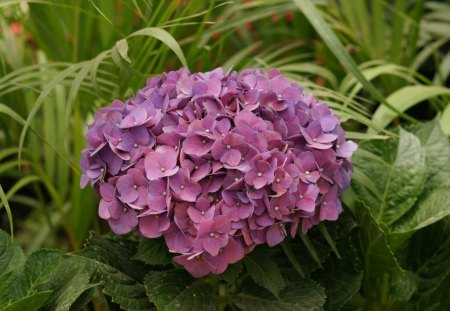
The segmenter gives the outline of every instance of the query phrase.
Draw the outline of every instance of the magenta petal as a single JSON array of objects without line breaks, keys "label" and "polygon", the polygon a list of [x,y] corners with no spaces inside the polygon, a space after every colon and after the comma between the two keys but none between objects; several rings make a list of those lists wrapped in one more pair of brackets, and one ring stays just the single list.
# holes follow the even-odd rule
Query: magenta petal
[{"label": "magenta petal", "polygon": [[214,227],[217,232],[226,233],[230,230],[230,221],[224,216],[216,216],[214,219]]},{"label": "magenta petal", "polygon": [[220,159],[221,163],[225,163],[231,166],[236,166],[240,163],[241,159],[241,154],[239,150],[235,149],[231,149],[227,151],[226,151]]},{"label": "magenta petal", "polygon": [[177,256],[172,259],[177,263],[181,265],[193,276],[197,278],[199,278],[205,276],[211,272],[214,268],[211,264],[206,261],[201,255],[199,255],[189,260],[187,255],[180,255],[182,256]]},{"label": "magenta petal", "polygon": [[304,211],[307,215],[311,215],[314,214],[315,208],[315,201],[312,200],[308,198],[301,198],[303,199],[298,199],[296,205],[300,210]]},{"label": "magenta petal", "polygon": [[136,214],[133,210],[129,209],[127,211],[122,213],[121,217],[117,219],[112,219],[112,218],[108,220],[109,225],[112,231],[117,234],[125,234],[130,232],[137,226],[138,222]]},{"label": "magenta petal", "polygon": [[213,143],[214,142],[205,137],[202,137],[198,135],[192,135],[194,136],[187,137],[183,143],[183,151],[187,154],[191,154],[197,156],[202,156],[206,154],[211,150]]},{"label": "magenta petal", "polygon": [[100,185],[100,193],[103,199],[104,199],[107,201],[112,201],[114,197],[115,193],[115,188],[114,186],[110,184],[105,182]]},{"label": "magenta petal", "polygon": [[99,217],[103,219],[107,219],[111,218],[110,212],[109,211],[109,207],[111,204],[111,202],[106,201],[103,199],[101,199],[99,204],[99,208],[98,213]]},{"label": "magenta petal", "polygon": [[211,238],[206,238],[203,242],[203,246],[205,250],[206,251],[213,256],[214,256],[218,255],[219,251],[222,246],[221,240],[215,237],[209,237]]},{"label": "magenta petal", "polygon": [[244,255],[244,250],[241,243],[232,238],[229,238],[228,243],[223,249],[223,254],[226,258],[229,264],[233,264],[243,259]]},{"label": "magenta petal", "polygon": [[286,233],[283,224],[275,224],[271,226],[270,226],[268,230],[267,231],[266,238],[267,244],[271,247],[272,247],[282,242],[286,236]]},{"label": "magenta petal", "polygon": [[158,215],[152,215],[141,217],[139,220],[139,229],[141,234],[146,237],[151,238],[156,238],[162,236],[163,232],[169,227],[170,223],[168,218],[163,214]]},{"label": "magenta petal", "polygon": [[253,180],[253,187],[254,185],[255,189],[259,189],[265,186],[267,182],[264,178],[260,178],[258,177]]},{"label": "magenta petal", "polygon": [[348,158],[352,156],[353,152],[355,152],[357,148],[357,145],[352,141],[346,141],[344,144],[340,145],[337,149],[336,155],[340,157],[347,158]]}]

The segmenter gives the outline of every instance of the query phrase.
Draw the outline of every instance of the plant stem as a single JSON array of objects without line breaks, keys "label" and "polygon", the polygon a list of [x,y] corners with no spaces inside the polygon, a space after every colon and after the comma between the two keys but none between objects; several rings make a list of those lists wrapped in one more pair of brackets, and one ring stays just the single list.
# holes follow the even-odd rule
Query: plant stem
[{"label": "plant stem", "polygon": [[290,244],[286,240],[281,243],[281,246],[288,259],[294,268],[301,278],[305,278],[305,275],[302,269],[300,264],[295,256],[293,252]]}]

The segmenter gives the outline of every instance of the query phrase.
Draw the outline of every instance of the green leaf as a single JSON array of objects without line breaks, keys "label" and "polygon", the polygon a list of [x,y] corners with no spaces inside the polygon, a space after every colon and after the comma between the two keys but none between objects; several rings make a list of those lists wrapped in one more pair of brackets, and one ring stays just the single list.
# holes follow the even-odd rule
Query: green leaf
[{"label": "green leaf", "polygon": [[[357,181],[352,182],[353,188],[359,199],[365,203],[378,222],[382,222],[386,224],[391,224],[403,216],[413,205],[422,191],[427,175],[426,161],[425,152],[421,146],[418,138],[414,135],[400,128],[398,147],[396,140],[365,142],[360,144],[361,152],[356,151],[353,161],[356,170],[360,171],[365,175],[370,177],[373,189]],[[379,192],[380,196],[374,194]]]},{"label": "green leaf", "polygon": [[167,247],[163,239],[155,239],[141,238],[139,241],[139,247],[137,252],[133,259],[139,260],[144,262],[150,265],[169,265],[171,262],[171,256],[167,249]]},{"label": "green leaf", "polygon": [[220,278],[218,279],[224,280],[230,284],[234,284],[234,283],[243,269],[243,265],[241,261],[238,262],[234,264],[228,265],[227,269],[223,273],[218,276]]},{"label": "green leaf", "polygon": [[102,237],[92,233],[84,249],[73,254],[88,258],[98,269],[103,280],[104,292],[112,298],[112,301],[120,305],[122,309],[129,310],[147,310],[151,309],[152,305],[148,299],[144,288],[143,279],[147,271],[146,265],[136,261],[130,260],[136,252],[137,247],[137,243],[129,238],[123,237],[116,237],[112,238]]},{"label": "green leaf", "polygon": [[232,302],[238,306],[242,311],[307,311],[322,310],[326,298],[324,290],[320,285],[310,280],[301,280],[286,286],[280,293],[279,300],[268,291],[254,284],[248,286],[240,293],[231,297]]},{"label": "green leaf", "polygon": [[[387,101],[394,103],[395,107],[402,113],[408,109],[421,102],[441,95],[450,95],[450,88],[435,86],[416,85],[414,86],[407,86],[400,89],[395,92],[388,97]],[[382,128],[384,128],[392,122],[399,114],[384,106],[379,106],[375,112],[372,119],[376,124]]]},{"label": "green leaf", "polygon": [[363,275],[362,271],[357,271],[352,263],[349,259],[352,260],[350,256],[348,259],[338,260],[334,257],[332,257],[324,263],[325,269],[314,273],[312,277],[320,283],[325,289],[327,299],[326,302],[326,310],[337,310],[357,292],[360,290]]},{"label": "green leaf", "polygon": [[250,254],[245,257],[244,262],[247,269],[250,274],[251,278],[258,284],[263,287],[267,289],[273,294],[278,297],[280,290],[286,285],[282,275],[275,261],[271,257],[268,252],[262,251],[257,249]]},{"label": "green leaf", "polygon": [[4,308],[0,310],[3,311],[21,311],[25,310],[30,311],[36,311],[40,309],[45,303],[49,297],[51,295],[52,291],[45,291],[41,292],[35,293],[15,301]]},{"label": "green leaf", "polygon": [[[11,297],[20,296],[23,292],[22,285],[17,288],[11,285],[16,283],[16,279],[22,272],[25,260],[25,258],[22,249],[14,242],[12,242],[10,236],[0,229],[0,301],[0,307],[5,305],[12,300]],[[18,291],[18,295],[14,294]]]},{"label": "green leaf", "polygon": [[147,294],[151,301],[155,303],[159,311],[173,311],[171,310],[184,311],[197,310],[212,311],[216,310],[217,298],[215,293],[216,291],[213,283],[207,279],[202,279],[196,280],[183,270],[169,270],[167,271],[154,271],[149,273],[145,278],[145,286]]},{"label": "green leaf", "polygon": [[380,287],[386,276],[393,280],[404,273],[387,242],[385,234],[381,229],[368,209],[363,205],[358,205],[355,210],[355,218],[360,227],[360,240],[361,250],[363,254],[364,272],[363,287],[364,285],[364,292],[368,299],[373,300],[380,300],[378,296],[381,291]]},{"label": "green leaf", "polygon": [[407,270],[404,275],[393,280],[390,290],[389,294],[392,300],[401,301],[409,301],[412,296],[417,289],[417,283],[414,274]]},{"label": "green leaf", "polygon": [[419,139],[426,152],[426,161],[428,169],[428,178],[424,189],[431,189],[437,186],[446,185],[450,185],[450,144],[447,137],[443,132],[437,120],[435,120],[419,125],[421,126],[414,127],[413,132]]},{"label": "green leaf", "polygon": [[[39,289],[52,289],[53,291],[45,305],[44,309],[47,310],[64,311],[73,310],[71,307],[76,303],[79,297],[97,285],[90,282],[92,276],[94,272],[95,268],[91,263],[84,259],[73,257],[69,257],[60,262],[56,270],[52,274],[52,278],[46,283],[39,287]],[[58,257],[55,253],[53,256]],[[54,261],[58,259],[53,259]]]},{"label": "green leaf", "polygon": [[84,260],[63,259],[63,252],[59,250],[52,250],[44,249],[36,251],[29,255],[25,262],[23,254],[20,248],[9,240],[9,237],[2,231],[0,231],[0,278],[0,308],[7,305],[6,310],[36,310],[40,308],[45,304],[43,310],[51,310],[62,311],[69,310],[72,304],[87,290],[96,285],[90,283],[90,278],[94,271],[92,266],[87,265]]},{"label": "green leaf", "polygon": [[410,210],[407,214],[394,224],[391,230],[394,233],[402,233],[416,231],[432,224],[449,215],[450,215],[450,186],[443,186],[430,191],[429,193],[422,197],[419,200],[412,210]]},{"label": "green leaf", "polygon": [[49,281],[52,276],[52,272],[56,269],[61,261],[63,256],[63,252],[59,250],[42,249],[34,252],[28,256],[25,265],[25,269],[24,273],[28,290],[28,292],[32,291],[37,288],[41,285]]},{"label": "green leaf", "polygon": [[[409,262],[410,269],[415,273],[418,287],[417,291],[413,298],[416,300],[424,300],[435,291],[438,286],[450,275],[450,216],[441,221],[416,233],[409,244],[409,252],[407,257]],[[448,293],[446,298],[448,299]]]}]

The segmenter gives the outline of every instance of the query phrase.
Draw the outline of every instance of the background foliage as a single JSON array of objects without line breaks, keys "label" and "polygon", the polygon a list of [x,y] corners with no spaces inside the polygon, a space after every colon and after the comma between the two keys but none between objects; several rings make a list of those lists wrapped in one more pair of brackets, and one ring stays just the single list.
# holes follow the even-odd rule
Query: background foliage
[{"label": "background foliage", "polygon": [[[83,307],[94,310],[321,310],[450,310],[448,290],[450,283],[450,147],[448,139],[450,132],[450,51],[450,3],[443,1],[407,0],[293,0],[212,1],[118,0],[1,0],[0,9],[0,226],[14,234],[15,243],[0,231],[0,310],[23,310],[24,306],[33,306],[35,310],[75,310]],[[170,256],[158,241],[143,240],[136,236],[116,237],[99,235],[109,230],[96,218],[97,198],[91,190],[79,190],[79,155],[84,146],[84,134],[95,110],[117,98],[126,98],[143,85],[146,77],[186,65],[192,71],[206,71],[218,66],[239,70],[246,67],[277,67],[288,77],[327,102],[343,120],[349,138],[359,140],[361,146],[354,157],[355,169],[353,186],[343,196],[345,211],[337,223],[328,223],[275,249],[261,247],[221,276],[195,280],[171,263]]]}]

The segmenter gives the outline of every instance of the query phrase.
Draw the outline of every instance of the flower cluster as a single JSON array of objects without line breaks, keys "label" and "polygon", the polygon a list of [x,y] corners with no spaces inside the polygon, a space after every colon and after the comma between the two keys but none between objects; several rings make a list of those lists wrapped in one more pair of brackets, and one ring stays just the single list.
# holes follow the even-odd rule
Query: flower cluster
[{"label": "flower cluster", "polygon": [[327,105],[308,94],[274,69],[265,74],[261,69],[225,72],[220,67],[210,72],[190,74],[185,68],[148,79],[146,87],[138,91],[137,95],[124,103],[116,99],[109,107],[99,109],[87,132],[88,148],[83,151],[81,162],[82,173],[81,186],[86,186],[90,182],[100,193],[99,217],[108,220],[111,229],[118,234],[125,234],[137,228],[142,236],[150,238],[164,237],[170,252],[178,253],[174,260],[185,267],[193,276],[199,277],[211,273],[220,274],[226,270],[227,265],[238,261],[258,244],[278,245],[287,235],[287,230],[294,236],[299,226],[304,234],[313,226],[324,220],[336,220],[341,210],[341,204],[338,198],[342,190],[348,186],[352,167],[350,161],[357,144],[346,140],[340,122]]}]

